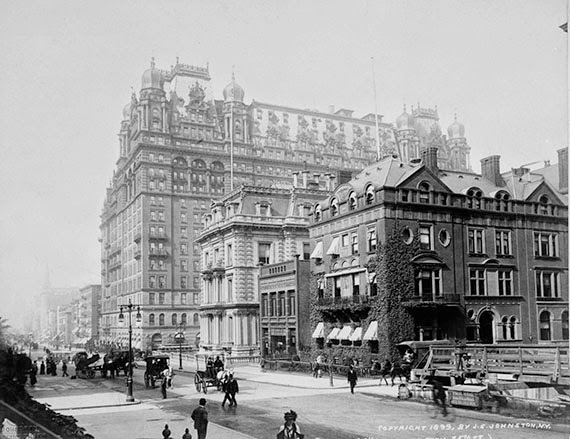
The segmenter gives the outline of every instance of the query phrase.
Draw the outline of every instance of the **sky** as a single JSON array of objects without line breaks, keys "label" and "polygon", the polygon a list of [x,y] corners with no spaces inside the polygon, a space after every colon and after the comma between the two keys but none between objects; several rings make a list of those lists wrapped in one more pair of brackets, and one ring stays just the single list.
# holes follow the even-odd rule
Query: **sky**
[{"label": "sky", "polygon": [[[558,27],[567,21],[567,3],[563,0],[414,0],[290,1],[102,0],[87,2],[52,0],[0,0],[0,61],[1,65],[0,102],[0,315],[17,328],[25,319],[47,277],[52,287],[69,287],[100,283],[99,223],[103,201],[119,152],[118,134],[123,108],[129,101],[132,89],[139,92],[142,74],[154,56],[158,68],[167,69],[176,62],[209,67],[211,79],[209,92],[219,99],[234,70],[237,82],[245,89],[245,100],[327,111],[330,105],[354,110],[356,118],[375,111],[375,104],[386,122],[394,122],[406,106],[437,107],[444,132],[456,116],[464,125],[474,171],[480,172],[480,158],[495,154],[501,155],[501,170],[537,161],[557,162],[557,149],[568,146],[568,36]],[[378,89],[375,103],[373,81]]]}]

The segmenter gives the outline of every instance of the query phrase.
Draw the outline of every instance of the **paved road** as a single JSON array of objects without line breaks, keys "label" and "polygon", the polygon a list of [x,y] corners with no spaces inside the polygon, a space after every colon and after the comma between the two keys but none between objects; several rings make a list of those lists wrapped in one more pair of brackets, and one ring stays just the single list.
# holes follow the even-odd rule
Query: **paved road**
[{"label": "paved road", "polygon": [[[480,412],[480,419],[474,419],[478,414],[472,411],[454,409],[454,414],[448,418],[432,418],[433,413],[424,404],[364,394],[365,388],[357,389],[356,395],[351,395],[346,388],[316,388],[308,389],[251,381],[241,380],[237,408],[221,408],[222,394],[211,388],[207,396],[211,422],[217,424],[212,426],[210,438],[244,439],[248,436],[259,439],[274,438],[286,410],[293,409],[299,414],[298,422],[308,439],[406,438],[423,439],[433,438],[464,439],[540,438],[545,439],[566,437],[545,428],[525,428],[520,424],[510,424],[497,425],[495,418]],[[76,417],[80,425],[84,427],[98,439],[145,439],[158,438],[165,423],[169,424],[175,438],[181,437],[185,427],[189,427],[194,435],[189,414],[204,394],[196,394],[191,374],[177,375],[174,382],[175,386],[166,400],[162,400],[159,389],[145,389],[142,383],[142,370],[135,371],[135,397],[143,403],[137,405],[63,411]],[[124,391],[124,378],[109,380],[70,380],[49,377],[56,389],[66,395],[92,393],[94,400],[97,392]],[[38,397],[42,396],[42,383],[36,391]]]}]

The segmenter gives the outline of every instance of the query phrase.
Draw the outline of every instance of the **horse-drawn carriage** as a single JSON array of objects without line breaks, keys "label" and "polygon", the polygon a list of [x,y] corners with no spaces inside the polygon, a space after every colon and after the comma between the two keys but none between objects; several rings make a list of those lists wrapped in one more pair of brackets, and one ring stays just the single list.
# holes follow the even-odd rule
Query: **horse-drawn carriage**
[{"label": "horse-drawn carriage", "polygon": [[214,355],[204,354],[195,354],[196,364],[196,371],[194,379],[194,382],[197,392],[201,391],[206,395],[208,387],[216,387],[218,391],[222,390],[224,384],[228,379],[232,371],[225,369],[223,361],[218,356],[214,362]]},{"label": "horse-drawn carriage", "polygon": [[145,357],[146,369],[144,373],[144,381],[146,387],[152,386],[152,388],[156,388],[156,381],[161,379],[164,371],[168,370],[169,366],[170,356],[166,354],[158,354]]}]

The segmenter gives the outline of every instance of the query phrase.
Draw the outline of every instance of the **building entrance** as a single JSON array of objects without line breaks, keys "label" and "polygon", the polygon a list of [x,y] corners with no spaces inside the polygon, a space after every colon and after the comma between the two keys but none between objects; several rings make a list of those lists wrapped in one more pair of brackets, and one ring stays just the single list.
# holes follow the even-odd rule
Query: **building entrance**
[{"label": "building entrance", "polygon": [[481,343],[486,344],[493,344],[494,340],[493,331],[493,327],[494,317],[492,311],[485,311],[480,315],[479,322],[479,331],[480,339]]}]

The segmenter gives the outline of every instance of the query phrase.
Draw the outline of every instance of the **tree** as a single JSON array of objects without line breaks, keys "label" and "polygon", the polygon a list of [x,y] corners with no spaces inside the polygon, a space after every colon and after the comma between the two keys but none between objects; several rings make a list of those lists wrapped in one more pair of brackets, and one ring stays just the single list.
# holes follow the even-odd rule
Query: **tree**
[{"label": "tree", "polygon": [[6,319],[0,316],[0,348],[5,348],[8,344],[8,333],[10,326],[8,324]]}]

